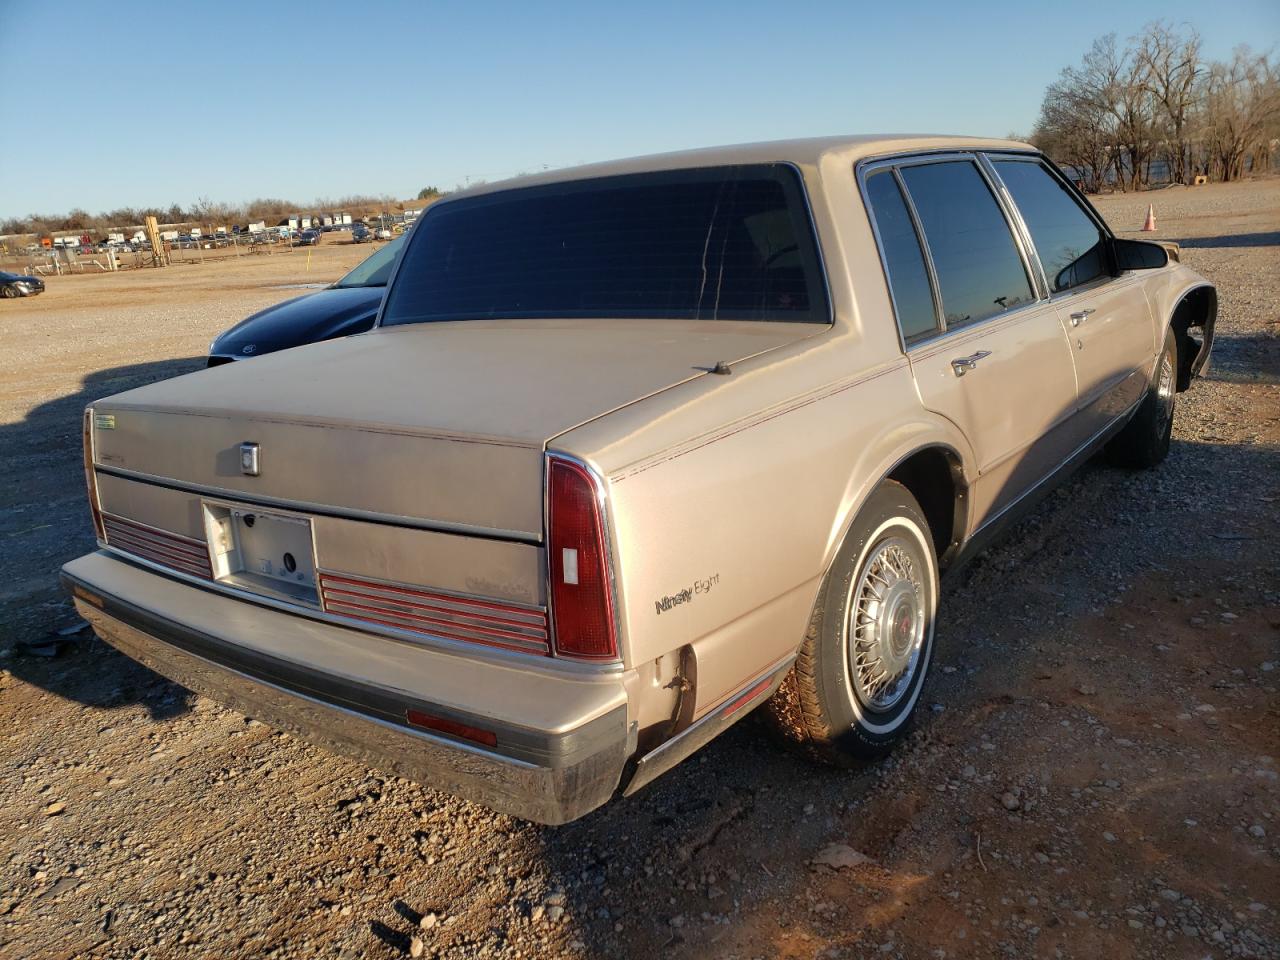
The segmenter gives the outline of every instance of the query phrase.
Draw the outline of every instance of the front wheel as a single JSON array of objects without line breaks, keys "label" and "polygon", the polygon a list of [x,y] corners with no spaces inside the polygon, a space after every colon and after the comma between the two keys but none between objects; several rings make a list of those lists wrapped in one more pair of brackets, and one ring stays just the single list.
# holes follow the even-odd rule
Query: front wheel
[{"label": "front wheel", "polygon": [[0,288],[0,294],[2,294],[4,298],[17,298],[19,294],[18,290],[14,287],[10,285]]},{"label": "front wheel", "polygon": [[909,728],[930,663],[938,595],[938,569],[928,524],[915,498],[903,485],[887,480],[876,489],[854,521],[821,588],[794,668],[770,706],[785,733],[806,743],[826,759],[843,764],[876,760],[887,754]]},{"label": "front wheel", "polygon": [[1173,330],[1168,330],[1156,369],[1155,376],[1141,404],[1128,423],[1106,445],[1106,454],[1111,463],[1118,466],[1140,469],[1152,468],[1165,460],[1170,447],[1176,388],[1177,352]]}]

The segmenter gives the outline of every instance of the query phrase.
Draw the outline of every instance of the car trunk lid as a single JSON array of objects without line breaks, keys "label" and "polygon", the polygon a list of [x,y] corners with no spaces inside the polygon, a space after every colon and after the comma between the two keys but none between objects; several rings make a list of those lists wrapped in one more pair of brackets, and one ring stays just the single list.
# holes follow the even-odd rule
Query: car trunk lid
[{"label": "car trunk lid", "polygon": [[[706,372],[718,362],[732,363],[828,329],[814,324],[701,321],[538,321],[437,323],[391,328],[212,369],[130,391],[96,403],[95,461],[105,469],[144,479],[303,510],[330,508],[382,520],[530,540],[542,534],[542,451],[556,435]],[[247,474],[241,463],[242,444],[258,444],[259,474]]]}]

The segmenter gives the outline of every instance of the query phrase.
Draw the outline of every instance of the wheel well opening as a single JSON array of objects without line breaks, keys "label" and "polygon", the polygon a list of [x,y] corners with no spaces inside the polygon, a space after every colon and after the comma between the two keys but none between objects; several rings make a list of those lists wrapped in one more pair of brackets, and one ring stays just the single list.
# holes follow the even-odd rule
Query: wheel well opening
[{"label": "wheel well opening", "polygon": [[958,461],[948,451],[935,447],[915,452],[895,468],[888,478],[904,485],[917,500],[927,520],[940,564],[945,565],[958,541],[962,524],[963,485]]},{"label": "wheel well opening", "polygon": [[[1174,333],[1177,350],[1177,391],[1186,391],[1196,370],[1196,362],[1203,349],[1205,340],[1212,335],[1213,323],[1216,317],[1217,303],[1216,291],[1211,287],[1199,287],[1186,294],[1176,307],[1170,325]],[[1202,338],[1198,339],[1189,332],[1194,328],[1199,328]]]}]

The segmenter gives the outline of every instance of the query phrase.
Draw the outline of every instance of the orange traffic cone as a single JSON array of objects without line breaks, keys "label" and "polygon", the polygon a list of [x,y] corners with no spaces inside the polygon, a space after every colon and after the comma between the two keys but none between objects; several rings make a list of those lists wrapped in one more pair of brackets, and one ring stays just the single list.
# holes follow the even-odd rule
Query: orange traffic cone
[{"label": "orange traffic cone", "polygon": [[1144,232],[1154,232],[1156,229],[1153,204],[1149,204],[1149,208],[1144,225],[1141,230]]}]

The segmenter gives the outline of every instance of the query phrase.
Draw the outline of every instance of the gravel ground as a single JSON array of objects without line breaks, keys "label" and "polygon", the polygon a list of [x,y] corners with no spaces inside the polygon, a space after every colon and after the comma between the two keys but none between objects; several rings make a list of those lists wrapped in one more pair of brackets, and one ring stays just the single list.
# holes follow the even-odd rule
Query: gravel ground
[{"label": "gravel ground", "polygon": [[78,413],[88,399],[194,367],[212,334],[248,311],[295,293],[278,285],[335,278],[365,251],[321,247],[307,272],[298,258],[64,280],[43,297],[0,308],[0,723],[0,957],[765,957],[1280,957],[1280,576],[1280,181],[1102,198],[1098,206],[1118,230],[1135,234],[1151,201],[1161,237],[1183,241],[1186,262],[1219,284],[1221,309],[1212,373],[1179,398],[1173,450],[1161,469],[1135,474],[1092,463],[946,587],[935,667],[917,731],[891,761],[856,773],[813,767],[775,743],[752,717],[647,789],[562,829],[532,826],[328,755],[174,686],[77,631],[36,655],[29,646],[78,623],[55,585],[57,565],[91,547],[79,460]]}]

